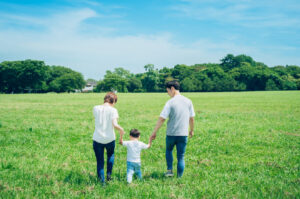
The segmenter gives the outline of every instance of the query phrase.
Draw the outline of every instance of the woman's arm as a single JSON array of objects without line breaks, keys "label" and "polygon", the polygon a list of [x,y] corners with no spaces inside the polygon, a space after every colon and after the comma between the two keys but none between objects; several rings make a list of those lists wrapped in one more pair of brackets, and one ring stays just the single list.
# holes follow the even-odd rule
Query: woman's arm
[{"label": "woman's arm", "polygon": [[120,139],[119,144],[123,145],[123,134],[120,134]]},{"label": "woman's arm", "polygon": [[119,130],[120,133],[125,131],[124,130],[119,124],[118,125],[117,118],[116,118],[112,120],[114,121],[111,123],[113,123],[113,127],[118,130]]},{"label": "woman's arm", "polygon": [[117,119],[116,117],[114,120],[113,118],[113,127],[118,130],[119,130],[120,136],[120,140],[119,142],[122,146],[123,144],[123,136],[125,133],[123,128],[118,124]]}]

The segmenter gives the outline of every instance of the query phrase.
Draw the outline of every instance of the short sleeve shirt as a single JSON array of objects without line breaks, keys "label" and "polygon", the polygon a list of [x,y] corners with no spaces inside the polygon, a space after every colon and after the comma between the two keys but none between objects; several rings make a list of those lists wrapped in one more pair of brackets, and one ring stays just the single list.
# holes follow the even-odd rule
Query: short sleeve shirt
[{"label": "short sleeve shirt", "polygon": [[119,117],[118,112],[115,108],[110,106],[98,105],[93,108],[93,113],[95,120],[95,130],[93,136],[93,140],[99,143],[106,144],[115,140],[115,134],[113,124],[113,120]]},{"label": "short sleeve shirt", "polygon": [[148,145],[144,143],[137,140],[134,140],[130,141],[123,141],[123,146],[127,147],[127,161],[132,162],[140,163],[141,162],[140,153],[141,155],[141,150],[149,148],[148,147]]},{"label": "short sleeve shirt", "polygon": [[167,135],[170,136],[188,136],[189,118],[195,116],[193,105],[191,100],[181,95],[177,95],[167,101],[160,115],[160,117],[164,118],[165,119],[169,118],[167,125]]}]

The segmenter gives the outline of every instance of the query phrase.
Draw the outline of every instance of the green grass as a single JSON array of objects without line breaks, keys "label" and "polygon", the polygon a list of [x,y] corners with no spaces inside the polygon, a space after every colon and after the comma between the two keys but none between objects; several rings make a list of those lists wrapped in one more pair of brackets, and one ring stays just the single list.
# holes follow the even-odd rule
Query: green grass
[{"label": "green grass", "polygon": [[[162,173],[166,171],[165,152],[165,136],[166,124],[161,128],[151,149],[142,152],[142,169],[144,179],[140,182],[135,179],[129,187],[126,183],[126,149],[118,144],[116,148],[113,175],[114,180],[103,188],[97,181],[96,174],[96,162],[92,146],[92,136],[94,128],[92,109],[94,105],[101,104],[104,94],[38,94],[16,95],[0,95],[0,198],[300,198],[300,91],[283,92],[273,92],[199,93],[182,93],[193,101],[196,113],[195,124],[195,136],[189,140],[185,158],[186,166],[184,175],[182,179],[172,178],[164,178]],[[146,142],[154,127],[157,119],[165,103],[169,98],[165,93],[147,94],[118,94],[119,99],[116,107],[120,114],[119,124],[123,126],[127,133],[124,138],[128,139],[128,131],[132,128],[137,128],[142,132],[141,140]],[[176,169],[176,154],[174,165]]]}]

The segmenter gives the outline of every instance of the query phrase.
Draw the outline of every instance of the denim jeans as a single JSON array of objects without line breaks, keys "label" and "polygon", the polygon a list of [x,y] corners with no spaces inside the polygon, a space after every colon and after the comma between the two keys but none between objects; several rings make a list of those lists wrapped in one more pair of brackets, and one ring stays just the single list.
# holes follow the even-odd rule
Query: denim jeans
[{"label": "denim jeans", "polygon": [[172,170],[173,166],[173,157],[172,152],[175,145],[176,145],[177,155],[177,177],[181,177],[183,174],[185,165],[184,156],[188,139],[188,137],[186,136],[167,136],[166,139],[166,154],[167,168],[168,170]]},{"label": "denim jeans", "polygon": [[115,144],[115,140],[111,142],[106,144],[102,144],[95,141],[93,141],[93,147],[95,154],[97,162],[97,170],[98,178],[103,182],[105,181],[104,172],[104,149],[106,149],[107,155],[107,176],[109,176],[112,174],[112,170],[114,162],[114,154]]},{"label": "denim jeans", "polygon": [[133,182],[132,181],[133,174],[136,174],[139,179],[142,179],[141,167],[141,163],[131,162],[127,161],[127,182],[129,183]]}]

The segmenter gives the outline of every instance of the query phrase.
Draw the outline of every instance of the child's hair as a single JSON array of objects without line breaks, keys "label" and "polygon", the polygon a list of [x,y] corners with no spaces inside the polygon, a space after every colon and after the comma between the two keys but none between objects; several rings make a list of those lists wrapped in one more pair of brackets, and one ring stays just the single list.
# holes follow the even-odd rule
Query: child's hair
[{"label": "child's hair", "polygon": [[133,138],[138,138],[140,136],[140,132],[136,129],[131,129],[130,132],[130,136],[135,137]]}]

